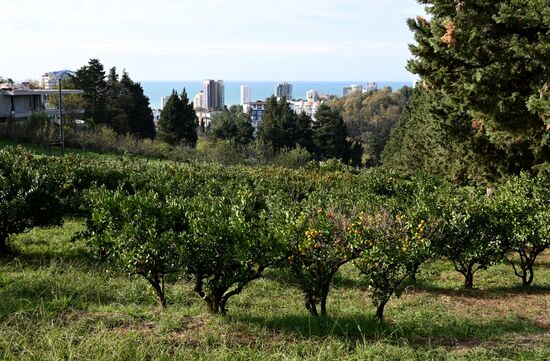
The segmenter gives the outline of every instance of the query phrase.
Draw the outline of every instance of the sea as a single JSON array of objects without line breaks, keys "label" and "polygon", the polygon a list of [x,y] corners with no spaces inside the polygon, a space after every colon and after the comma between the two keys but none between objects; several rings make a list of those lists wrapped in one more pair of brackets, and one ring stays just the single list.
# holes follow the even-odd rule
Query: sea
[{"label": "sea", "polygon": [[[159,109],[160,105],[161,97],[170,95],[173,89],[180,92],[185,88],[190,100],[202,89],[202,81],[141,81],[145,95],[149,97],[150,101],[150,105],[152,109]],[[278,81],[225,81],[225,105],[230,106],[240,103],[240,85],[249,85],[251,94],[251,100],[264,100],[274,94]],[[316,90],[321,94],[326,94],[339,96],[343,96],[343,88],[353,84],[359,84],[366,88],[367,81],[286,81],[293,85],[293,98],[298,99],[305,99],[307,90]],[[413,81],[377,81],[378,88],[389,87],[396,90],[404,86],[413,86]]]}]

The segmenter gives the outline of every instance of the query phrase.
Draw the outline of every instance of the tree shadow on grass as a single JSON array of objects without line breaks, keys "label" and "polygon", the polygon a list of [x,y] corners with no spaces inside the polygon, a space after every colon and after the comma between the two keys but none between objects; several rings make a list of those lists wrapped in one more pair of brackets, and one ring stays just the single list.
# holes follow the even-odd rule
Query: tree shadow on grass
[{"label": "tree shadow on grass", "polygon": [[418,281],[410,290],[413,292],[418,291],[422,291],[434,294],[444,295],[454,297],[465,297],[483,299],[494,299],[505,298],[511,295],[546,295],[550,294],[550,287],[534,285],[525,289],[519,285],[510,287],[494,287],[483,289],[463,289],[465,288],[457,289],[439,287],[427,282]]},{"label": "tree shadow on grass", "polygon": [[84,309],[91,305],[101,305],[113,303],[118,301],[115,292],[107,286],[98,287],[97,285],[89,285],[82,283],[71,282],[69,276],[62,279],[48,279],[48,277],[39,277],[33,280],[26,278],[27,279],[14,278],[5,282],[0,289],[0,319],[4,316],[19,312],[29,312],[34,313],[38,311],[48,313],[58,313],[70,309]]},{"label": "tree shadow on grass", "polygon": [[540,325],[531,320],[521,318],[493,320],[486,322],[480,322],[474,319],[466,319],[435,323],[428,318],[414,318],[410,320],[402,320],[397,323],[392,321],[386,321],[380,324],[372,317],[362,314],[352,314],[325,318],[321,317],[316,318],[308,315],[278,315],[270,317],[246,316],[233,316],[228,319],[234,322],[257,326],[271,331],[305,339],[314,338],[337,338],[348,343],[351,349],[360,344],[382,341],[397,344],[405,343],[414,348],[433,347],[453,347],[463,345],[471,347],[478,345],[485,341],[519,333],[536,335],[550,332],[550,327]]}]

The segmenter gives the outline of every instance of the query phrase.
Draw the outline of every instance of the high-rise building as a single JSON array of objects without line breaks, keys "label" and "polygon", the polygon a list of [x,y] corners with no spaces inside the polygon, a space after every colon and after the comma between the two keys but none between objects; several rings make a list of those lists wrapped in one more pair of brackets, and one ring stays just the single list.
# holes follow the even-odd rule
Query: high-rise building
[{"label": "high-rise building", "polygon": [[314,102],[318,101],[319,95],[317,91],[318,90],[309,90],[306,94],[306,100],[309,102]]},{"label": "high-rise building", "polygon": [[203,81],[203,91],[202,108],[209,111],[222,111],[224,107],[225,100],[224,87],[224,80],[213,80],[209,79]]},{"label": "high-rise building", "polygon": [[351,84],[350,86],[346,87],[343,88],[343,95],[346,96],[353,93],[357,92],[362,93],[363,91],[363,86],[358,84]]},{"label": "high-rise building", "polygon": [[368,82],[367,85],[366,91],[369,92],[377,91],[378,89],[378,87],[377,82]]},{"label": "high-rise building", "polygon": [[203,91],[199,91],[195,96],[193,100],[194,109],[198,109],[202,108],[204,100],[204,93]]},{"label": "high-rise building", "polygon": [[164,96],[162,97],[161,98],[160,107],[161,111],[166,105],[170,96]]},{"label": "high-rise building", "polygon": [[240,96],[241,94],[240,100],[240,104],[243,105],[251,102],[251,97],[250,86],[248,85],[241,85],[240,90]]},{"label": "high-rise building", "polygon": [[288,82],[282,82],[284,83],[279,83],[276,88],[276,95],[279,99],[284,97],[288,100],[292,99],[293,88],[292,84],[286,83]]}]

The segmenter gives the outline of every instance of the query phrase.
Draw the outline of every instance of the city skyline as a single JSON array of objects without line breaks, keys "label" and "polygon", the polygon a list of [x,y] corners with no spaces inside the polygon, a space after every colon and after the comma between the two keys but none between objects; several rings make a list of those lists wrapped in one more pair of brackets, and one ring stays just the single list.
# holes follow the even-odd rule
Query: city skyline
[{"label": "city skyline", "polygon": [[208,78],[256,81],[269,80],[290,81],[374,79],[397,80],[410,80],[415,77],[404,69],[409,57],[408,44],[413,42],[413,37],[406,24],[406,18],[424,14],[424,9],[413,0],[392,0],[382,3],[370,0],[343,0],[339,2],[305,0],[297,4],[289,0],[274,3],[264,1],[238,0],[230,3],[218,0],[200,2],[168,0],[156,1],[102,0],[83,3],[66,0],[52,0],[46,3],[36,0],[21,0],[2,4],[3,20],[0,24],[0,30],[12,35],[5,39],[4,49],[9,49],[9,55],[0,59],[0,75],[18,80],[39,79],[44,72],[66,69],[76,69],[86,64],[90,58],[99,58],[107,69],[114,65],[121,71],[124,67],[134,79],[141,81],[199,80]]}]

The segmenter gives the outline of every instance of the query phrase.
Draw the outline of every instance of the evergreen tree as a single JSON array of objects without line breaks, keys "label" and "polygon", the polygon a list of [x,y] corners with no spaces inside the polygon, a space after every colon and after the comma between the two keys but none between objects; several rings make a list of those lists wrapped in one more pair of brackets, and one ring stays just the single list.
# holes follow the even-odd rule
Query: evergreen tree
[{"label": "evergreen tree", "polygon": [[415,89],[411,104],[407,106],[397,124],[393,129],[389,140],[382,154],[382,165],[404,173],[413,174],[419,171],[436,175],[458,184],[481,183],[492,182],[499,173],[499,165],[504,156],[502,150],[495,147],[484,132],[472,125],[472,119],[468,112],[462,110],[447,96],[443,92],[434,90],[428,91],[419,86]]},{"label": "evergreen tree", "polygon": [[180,97],[174,89],[172,94],[169,98],[162,112],[158,125],[159,131],[158,135],[159,139],[173,145],[186,145],[194,147],[197,141],[197,135],[198,121],[194,110],[193,103],[189,102],[185,88]]},{"label": "evergreen tree", "polygon": [[313,122],[312,117],[302,111],[297,117],[296,122],[294,134],[295,134],[295,139],[296,145],[307,150],[310,153],[314,151],[313,136],[313,128],[312,130]]},{"label": "evergreen tree", "polygon": [[87,65],[78,69],[73,79],[74,85],[79,89],[83,90],[84,94],[82,96],[84,100],[83,104],[86,116],[88,117],[98,124],[106,124],[109,119],[107,91],[107,83],[105,79],[105,73],[104,68],[98,59],[91,59]]},{"label": "evergreen tree", "polygon": [[231,140],[238,144],[244,145],[253,141],[254,137],[254,129],[251,123],[250,116],[242,111],[242,106],[233,106],[230,108],[225,110],[214,119],[212,123],[212,135],[214,139],[222,139]]},{"label": "evergreen tree", "polygon": [[109,119],[107,123],[116,132],[120,134],[124,134],[128,132],[128,111],[131,106],[132,99],[128,93],[123,87],[119,79],[119,76],[116,70],[116,67],[112,67],[107,75],[106,86],[107,110],[109,115]]},{"label": "evergreen tree", "polygon": [[[485,137],[489,143],[488,149],[495,149],[501,156],[491,177],[498,177],[498,174],[517,173],[522,170],[541,171],[550,167],[550,137],[548,131],[550,127],[550,90],[548,85],[550,81],[550,19],[547,0],[474,0],[468,1],[422,0],[430,16],[429,20],[419,17],[409,20],[409,25],[415,35],[417,44],[410,47],[415,58],[409,61],[408,70],[421,76],[427,89],[440,90],[454,102],[453,107],[470,115],[470,126]],[[472,157],[487,164],[493,156],[490,152],[484,157]]]},{"label": "evergreen tree", "polygon": [[123,90],[121,101],[121,105],[124,109],[127,120],[127,131],[131,134],[139,138],[145,138],[154,139],[155,135],[155,126],[152,111],[149,102],[149,98],[145,96],[141,84],[131,80],[128,73],[124,70],[120,83]]},{"label": "evergreen tree", "polygon": [[327,104],[322,104],[318,109],[316,115],[316,121],[313,128],[313,140],[315,148],[315,156],[319,159],[330,159],[332,158],[347,161],[349,157],[349,145],[346,139],[347,134],[347,130],[340,112],[335,109],[331,109]]},{"label": "evergreen tree", "polygon": [[304,114],[299,116],[292,109],[284,96],[279,102],[275,96],[272,96],[267,102],[265,110],[262,116],[262,121],[259,126],[257,137],[260,144],[271,144],[274,151],[279,151],[284,148],[290,149],[299,146],[306,148],[311,147],[312,142],[311,137],[311,118]]}]

